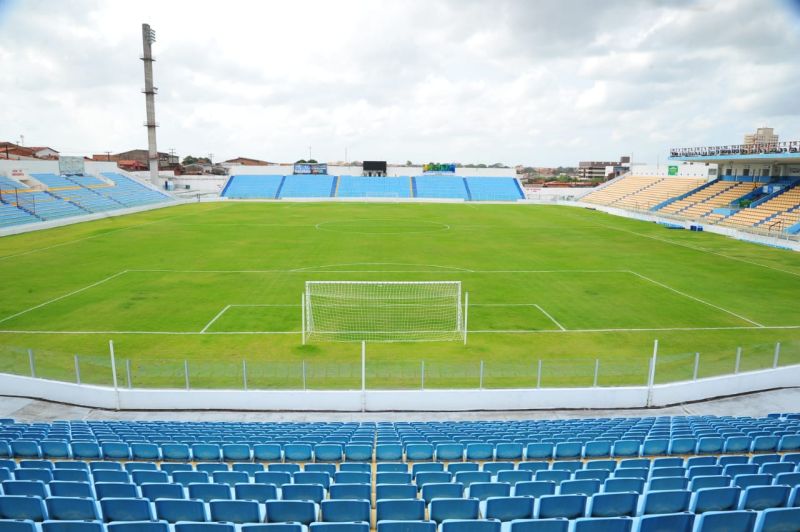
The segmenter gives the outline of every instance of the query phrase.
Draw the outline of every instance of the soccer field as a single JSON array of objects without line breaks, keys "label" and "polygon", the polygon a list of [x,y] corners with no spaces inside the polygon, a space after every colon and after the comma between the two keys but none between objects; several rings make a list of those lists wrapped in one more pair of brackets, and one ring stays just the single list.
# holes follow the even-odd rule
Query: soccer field
[{"label": "soccer field", "polygon": [[536,386],[541,359],[541,386],[592,385],[597,360],[600,386],[645,383],[654,339],[660,342],[657,382],[691,379],[696,352],[700,353],[699,376],[733,372],[737,347],[742,347],[740,370],[772,366],[775,343],[781,342],[780,364],[800,363],[800,257],[792,252],[744,243],[710,234],[670,230],[650,224],[571,207],[522,205],[267,203],[224,202],[187,205],[0,239],[0,371],[29,373],[28,349],[34,349],[37,376],[75,381],[75,354],[83,382],[111,383],[108,340],[114,340],[120,381],[125,384],[128,363],[134,387],[184,387],[184,361],[188,361],[192,387],[242,387],[244,360],[249,388],[297,388],[305,385],[309,388],[355,388],[360,386],[360,346],[356,343],[301,342],[301,295],[306,281],[460,281],[470,297],[468,342],[376,343],[367,345],[367,385],[372,388],[419,388],[424,362],[426,387],[478,387],[482,362],[484,387]]}]

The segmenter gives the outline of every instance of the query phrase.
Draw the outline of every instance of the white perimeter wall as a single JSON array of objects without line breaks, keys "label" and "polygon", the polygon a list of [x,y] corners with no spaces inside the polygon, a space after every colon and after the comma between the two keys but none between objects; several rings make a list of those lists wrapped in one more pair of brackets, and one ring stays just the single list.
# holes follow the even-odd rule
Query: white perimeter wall
[{"label": "white perimeter wall", "polygon": [[97,408],[131,410],[231,410],[254,411],[452,411],[563,409],[601,409],[658,407],[786,387],[796,387],[800,382],[800,365],[778,368],[662,385],[603,388],[564,388],[477,390],[384,390],[316,391],[172,390],[130,389],[74,384],[0,373],[0,395],[33,398]]},{"label": "white perimeter wall", "polygon": [[[630,175],[641,176],[647,176],[668,177],[668,166],[678,166],[678,173],[675,177],[686,177],[705,178],[716,177],[717,163],[673,162],[667,162],[659,165],[633,165],[630,169]],[[711,174],[708,170],[712,170]]]}]

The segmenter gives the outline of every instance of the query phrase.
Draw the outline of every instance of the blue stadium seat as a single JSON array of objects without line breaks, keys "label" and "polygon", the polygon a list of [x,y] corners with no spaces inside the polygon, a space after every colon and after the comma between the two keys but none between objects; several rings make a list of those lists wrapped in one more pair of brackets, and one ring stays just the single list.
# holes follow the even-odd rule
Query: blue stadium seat
[{"label": "blue stadium seat", "polygon": [[460,483],[455,483],[445,482],[443,483],[430,483],[422,487],[421,494],[422,499],[428,503],[436,498],[444,498],[448,499],[453,498],[462,498],[464,493],[464,485]]},{"label": "blue stadium seat", "polygon": [[0,495],[0,519],[27,520],[38,522],[44,521],[49,517],[44,503],[41,497],[17,495],[7,495]]},{"label": "blue stadium seat", "polygon": [[42,523],[42,532],[105,532],[106,530],[103,524],[99,522],[85,521],[76,521],[63,520],[59,521],[46,521]]},{"label": "blue stadium seat", "polygon": [[252,451],[249,445],[245,444],[222,444],[222,459],[226,461],[237,462],[244,462],[249,461],[252,457]]},{"label": "blue stadium seat", "polygon": [[533,518],[534,508],[534,498],[525,496],[515,497],[508,496],[504,497],[490,497],[480,502],[479,506],[481,516],[485,519],[496,519],[502,522],[511,521],[518,519],[528,519]]},{"label": "blue stadium seat", "polygon": [[342,484],[371,484],[371,477],[370,473],[339,471],[334,476],[334,482]]},{"label": "blue stadium seat", "polygon": [[258,502],[254,501],[241,500],[225,501],[214,500],[209,503],[210,514],[212,521],[220,521],[240,524],[262,522],[265,517]]},{"label": "blue stadium seat", "polygon": [[44,458],[60,458],[65,459],[71,457],[71,454],[68,442],[61,440],[43,440],[40,444],[41,453]]},{"label": "blue stadium seat", "polygon": [[499,482],[506,482],[514,486],[520,482],[528,482],[533,480],[533,474],[531,471],[517,470],[502,470],[497,472],[496,480]]},{"label": "blue stadium seat", "polygon": [[638,532],[692,532],[694,523],[695,515],[690,513],[672,513],[674,514],[651,515],[644,516],[637,519],[635,531]]},{"label": "blue stadium seat", "polygon": [[752,532],[756,523],[757,512],[753,511],[709,511],[697,516],[694,529],[695,532]]},{"label": "blue stadium seat", "polygon": [[317,522],[309,524],[309,532],[369,532],[370,526],[368,522]]},{"label": "blue stadium seat", "polygon": [[466,460],[489,460],[494,458],[494,446],[487,443],[472,443],[466,445]]},{"label": "blue stadium seat", "polygon": [[126,460],[131,458],[131,451],[129,446],[127,443],[119,442],[105,442],[100,445],[103,458],[118,460]]},{"label": "blue stadium seat", "polygon": [[552,459],[554,450],[553,444],[545,443],[531,443],[527,445],[525,452],[525,456],[527,460],[536,459]]},{"label": "blue stadium seat", "polygon": [[639,494],[643,493],[645,482],[642,478],[610,478],[603,483],[603,493],[626,492],[634,492]]},{"label": "blue stadium seat", "polygon": [[800,508],[776,508],[762,511],[758,515],[755,528],[755,532],[779,532],[794,531],[798,530],[798,523],[800,523]]},{"label": "blue stadium seat", "polygon": [[301,471],[293,474],[293,483],[298,484],[318,484],[327,489],[331,483],[331,478],[329,474],[317,471]]},{"label": "blue stadium seat", "polygon": [[158,445],[151,443],[136,442],[130,444],[131,455],[134,460],[157,460],[161,459],[161,451]]},{"label": "blue stadium seat", "polygon": [[313,447],[314,459],[317,461],[326,461],[330,462],[332,461],[339,462],[342,460],[344,451],[342,446],[337,444],[318,444]]},{"label": "blue stadium seat", "polygon": [[410,473],[400,472],[378,472],[375,477],[376,481],[376,484],[408,484],[412,482],[413,478]]},{"label": "blue stadium seat", "polygon": [[234,486],[234,494],[236,500],[249,500],[256,501],[260,503],[264,503],[268,500],[275,500],[279,498],[278,490],[277,487],[271,484],[249,483],[239,483]]},{"label": "blue stadium seat", "polygon": [[72,457],[76,459],[85,459],[102,458],[102,453],[100,447],[97,442],[87,441],[74,441],[70,444]]},{"label": "blue stadium seat", "polygon": [[329,522],[357,522],[361,521],[370,522],[370,502],[367,500],[323,500],[320,505],[322,521]]},{"label": "blue stadium seat", "polygon": [[598,518],[587,517],[575,519],[573,523],[572,532],[631,532],[634,523],[634,519],[627,517],[614,517]]},{"label": "blue stadium seat", "polygon": [[326,498],[326,490],[321,484],[287,484],[281,488],[283,500],[310,501],[318,503]]},{"label": "blue stadium seat", "polygon": [[249,482],[250,477],[248,473],[241,471],[217,471],[212,474],[212,480],[214,483],[225,484],[232,486],[238,483],[245,483]]},{"label": "blue stadium seat", "polygon": [[754,510],[758,511],[770,508],[778,508],[787,506],[791,492],[791,488],[787,486],[774,486],[748,486],[741,495],[738,509],[743,510]]},{"label": "blue stadium seat", "polygon": [[236,532],[236,528],[233,524],[225,523],[201,523],[186,522],[182,523],[176,523],[173,527],[174,532]]},{"label": "blue stadium seat", "polygon": [[436,445],[434,454],[437,461],[446,461],[463,460],[465,451],[463,444],[455,443],[442,443]]},{"label": "blue stadium seat", "polygon": [[44,498],[50,494],[46,484],[42,481],[10,480],[2,482],[2,492],[7,495],[11,495],[28,496]]},{"label": "blue stadium seat", "polygon": [[186,444],[172,443],[165,443],[160,446],[162,457],[164,460],[179,461],[188,461],[192,459],[190,447]]},{"label": "blue stadium seat", "polygon": [[692,493],[687,490],[670,490],[666,491],[646,492],[640,499],[639,515],[660,514],[669,514],[673,513],[684,512],[688,510]]},{"label": "blue stadium seat", "polygon": [[432,521],[426,521],[420,520],[416,521],[400,520],[386,520],[377,522],[377,532],[436,532],[437,528],[436,524]]},{"label": "blue stadium seat", "polygon": [[310,444],[302,443],[292,443],[284,445],[284,455],[286,460],[301,462],[311,461],[313,456],[313,449]]},{"label": "blue stadium seat", "polygon": [[91,484],[87,482],[75,481],[62,481],[56,480],[49,483],[48,487],[52,496],[96,498]]},{"label": "blue stadium seat", "polygon": [[452,519],[449,519],[442,522],[438,527],[439,532],[500,532],[501,526],[499,521],[491,520]]},{"label": "blue stadium seat", "polygon": [[[377,484],[375,490],[376,495],[376,500],[383,499],[403,499],[416,498],[417,494],[417,489],[415,485],[409,484],[404,485],[400,484]],[[433,488],[438,484],[430,484],[423,488],[422,492],[423,500],[425,497],[425,490]],[[460,487],[462,494],[463,492],[463,486]],[[447,494],[447,496],[454,496],[451,494]],[[457,495],[460,496],[461,492]]]},{"label": "blue stadium seat", "polygon": [[587,501],[586,495],[544,495],[536,500],[535,515],[537,519],[543,519],[563,517],[563,518],[572,519],[585,516]]},{"label": "blue stadium seat", "polygon": [[218,500],[232,500],[231,487],[225,484],[197,483],[193,483],[188,485],[188,495],[190,499],[198,499],[207,502],[217,499]]},{"label": "blue stadium seat", "polygon": [[191,484],[196,484],[209,483],[210,481],[209,474],[202,471],[177,471],[172,474],[172,481],[187,487]]},{"label": "blue stadium seat", "polygon": [[164,522],[152,521],[137,521],[135,522],[122,522],[110,523],[106,525],[106,530],[109,532],[170,532],[170,528],[168,524]]},{"label": "blue stadium seat", "polygon": [[501,524],[501,532],[568,532],[570,525],[570,521],[563,518],[555,518],[553,519],[523,519],[506,522]]},{"label": "blue stadium seat", "polygon": [[587,512],[587,517],[611,517],[634,516],[637,514],[639,494],[630,492],[621,492],[617,493],[599,493],[590,497]]},{"label": "blue stadium seat", "polygon": [[382,499],[376,500],[376,519],[378,522],[387,520],[394,521],[405,521],[424,520],[425,516],[425,501],[421,499],[391,500]]},{"label": "blue stadium seat", "polygon": [[[498,460],[518,460],[522,459],[523,447],[521,443],[507,443],[498,443],[495,448],[495,458]],[[800,445],[796,448],[800,449]]]},{"label": "blue stadium seat", "polygon": [[114,521],[149,521],[154,519],[150,502],[145,499],[121,498],[105,498],[100,501],[101,509],[104,521],[108,523]]},{"label": "blue stadium seat", "polygon": [[319,512],[319,507],[316,503],[309,501],[301,501],[282,500],[278,501],[266,501],[266,516],[267,522],[275,523],[286,522],[296,522],[307,525],[317,520],[317,516]]},{"label": "blue stadium seat", "polygon": [[428,504],[429,512],[429,518],[439,524],[446,519],[478,519],[479,515],[479,500],[473,499],[435,498]]},{"label": "blue stadium seat", "polygon": [[732,485],[732,477],[725,475],[716,475],[714,476],[699,476],[692,479],[689,484],[689,489],[692,491],[696,491],[705,488],[711,488],[726,487]]},{"label": "blue stadium seat", "polygon": [[329,487],[328,494],[330,499],[371,499],[371,485],[367,483],[334,483]]},{"label": "blue stadium seat", "polygon": [[38,532],[39,530],[34,522],[30,520],[14,520],[4,521],[0,520],[0,532]]},{"label": "blue stadium seat", "polygon": [[403,456],[403,447],[399,444],[378,444],[375,448],[375,459],[378,461],[391,461],[402,460]]},{"label": "blue stadium seat", "polygon": [[345,459],[350,462],[355,461],[365,461],[363,462],[371,461],[373,457],[373,446],[364,444],[347,444],[344,448]]},{"label": "blue stadium seat", "polygon": [[526,496],[539,497],[543,495],[552,495],[556,493],[557,486],[555,482],[551,481],[531,481],[529,482],[518,482],[514,487],[512,491],[514,496]]},{"label": "blue stadium seat", "polygon": [[715,488],[702,488],[693,493],[690,503],[689,511],[699,514],[711,511],[727,511],[737,509],[742,491],[739,487],[717,487]]},{"label": "blue stadium seat", "polygon": [[181,499],[185,498],[184,489],[180,484],[167,483],[144,483],[139,486],[140,488],[141,496],[153,502],[157,499],[161,498],[172,499]]},{"label": "blue stadium seat", "polygon": [[99,509],[95,500],[87,498],[65,497],[48,497],[45,502],[47,508],[48,518],[54,520],[68,520],[85,521],[100,520],[100,515]]},{"label": "blue stadium seat", "polygon": [[467,497],[471,498],[475,498],[482,501],[490,497],[507,497],[511,495],[511,486],[509,483],[497,482],[474,482],[467,489]]},{"label": "blue stadium seat", "polygon": [[558,493],[563,495],[566,494],[581,494],[590,496],[600,492],[601,486],[600,480],[588,479],[583,480],[566,480],[560,483]]},{"label": "blue stadium seat", "polygon": [[11,451],[14,457],[19,458],[40,458],[42,454],[38,441],[32,440],[27,440],[22,439],[18,440],[10,441]]},{"label": "blue stadium seat", "polygon": [[433,459],[434,451],[433,445],[426,443],[416,443],[412,444],[408,444],[405,448],[406,458],[409,461],[420,461]]},{"label": "blue stadium seat", "polygon": [[254,460],[264,462],[278,462],[282,460],[283,456],[282,449],[280,444],[266,443],[264,444],[257,444],[253,446],[253,456]]},{"label": "blue stadium seat", "polygon": [[139,495],[139,490],[135,484],[129,483],[110,482],[108,483],[102,482],[100,483],[95,483],[94,488],[97,499],[100,500],[107,498],[137,498]]},{"label": "blue stadium seat", "polygon": [[[455,474],[453,481],[464,484],[465,487],[469,487],[472,483],[482,483],[491,482],[491,473],[487,471],[462,471]],[[440,481],[445,481],[443,477]]]},{"label": "blue stadium seat", "polygon": [[92,478],[95,483],[100,482],[107,482],[126,483],[131,481],[130,475],[127,471],[104,470],[97,470],[92,473]]},{"label": "blue stadium seat", "polygon": [[292,484],[292,474],[287,472],[273,471],[255,472],[254,479],[254,483],[268,484],[272,484],[279,487],[285,484]]},{"label": "blue stadium seat", "polygon": [[163,471],[134,471],[130,474],[132,482],[140,486],[145,483],[165,483],[170,481],[169,475]]},{"label": "blue stadium seat", "polygon": [[401,472],[408,473],[408,467],[405,463],[389,462],[384,462],[382,463],[377,463],[376,468],[376,473],[389,472]]}]

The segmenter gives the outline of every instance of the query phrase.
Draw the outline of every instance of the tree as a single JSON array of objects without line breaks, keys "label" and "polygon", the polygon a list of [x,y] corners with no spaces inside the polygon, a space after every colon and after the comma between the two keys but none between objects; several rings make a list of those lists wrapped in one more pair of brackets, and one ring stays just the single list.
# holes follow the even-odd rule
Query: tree
[{"label": "tree", "polygon": [[408,160],[407,159],[405,166],[409,167],[414,165],[413,164],[412,161]]},{"label": "tree", "polygon": [[211,164],[211,161],[206,157],[196,157],[188,155],[183,159],[182,163],[185,167],[187,165],[198,164]]},{"label": "tree", "polygon": [[305,164],[308,162],[304,159],[300,159],[295,162],[295,164]]}]

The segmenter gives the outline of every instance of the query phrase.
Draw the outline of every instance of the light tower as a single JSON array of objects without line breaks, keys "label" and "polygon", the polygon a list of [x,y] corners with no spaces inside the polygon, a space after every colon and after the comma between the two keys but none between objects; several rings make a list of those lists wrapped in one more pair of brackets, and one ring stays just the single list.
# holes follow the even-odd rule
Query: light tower
[{"label": "light tower", "polygon": [[145,87],[143,91],[145,95],[146,103],[146,124],[148,135],[148,155],[150,175],[150,180],[153,185],[159,186],[158,166],[159,162],[156,139],[155,98],[157,90],[153,83],[153,66],[152,45],[155,41],[155,31],[150,28],[149,24],[142,24],[143,55],[142,59],[144,66]]}]

